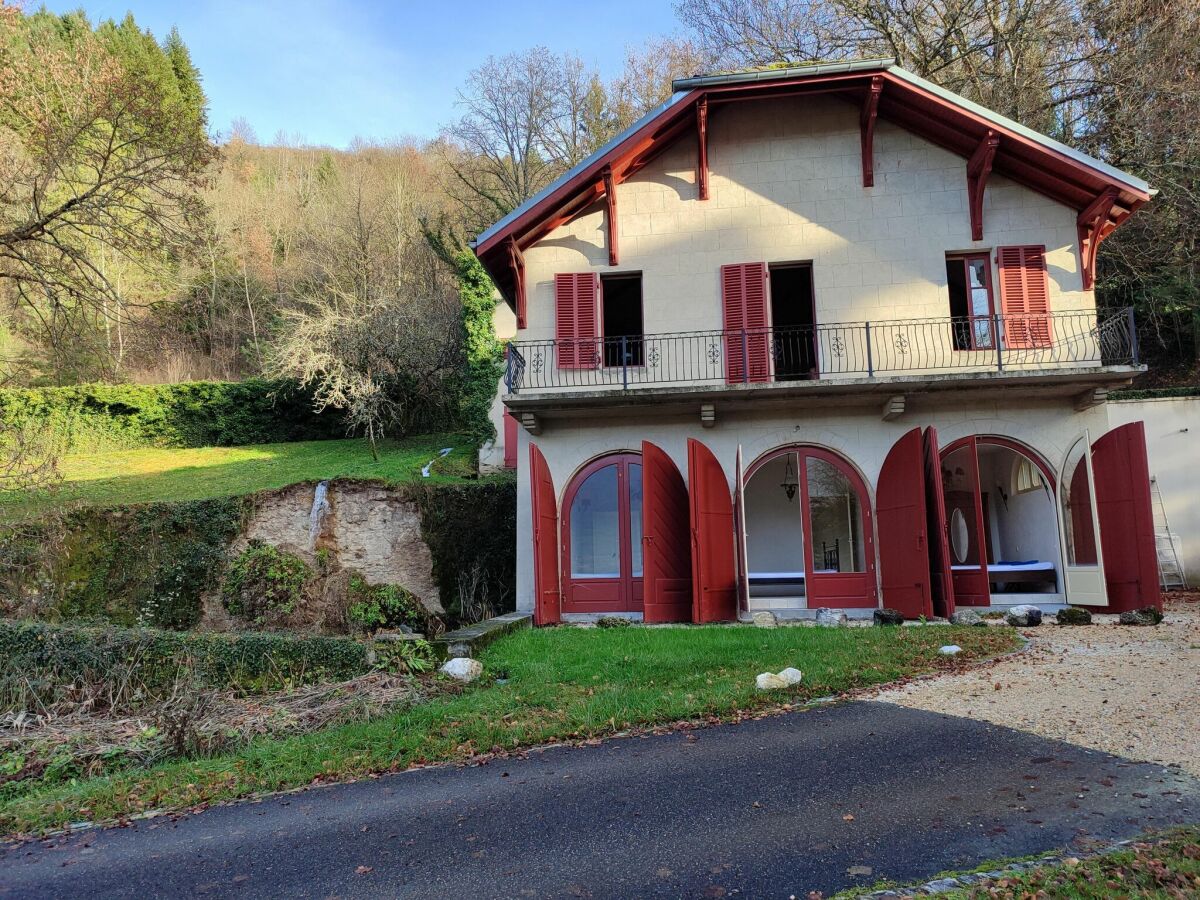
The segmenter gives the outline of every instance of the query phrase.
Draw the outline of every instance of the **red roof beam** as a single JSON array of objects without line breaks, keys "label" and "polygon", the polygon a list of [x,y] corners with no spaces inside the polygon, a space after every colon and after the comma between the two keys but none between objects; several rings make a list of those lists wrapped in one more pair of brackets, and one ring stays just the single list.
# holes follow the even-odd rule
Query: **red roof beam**
[{"label": "red roof beam", "polygon": [[602,182],[606,204],[605,217],[608,247],[609,266],[615,266],[619,265],[618,238],[617,201],[616,190],[617,179],[612,166],[608,165],[603,171]]},{"label": "red roof beam", "polygon": [[705,201],[709,198],[708,169],[708,131],[707,127],[708,113],[708,101],[706,97],[701,97],[696,104],[696,118],[698,145],[697,166],[697,178],[698,200]]},{"label": "red roof beam", "polygon": [[523,254],[515,238],[510,237],[506,244],[508,252],[509,264],[513,281],[513,287],[512,292],[515,296],[515,307],[518,330],[526,329],[527,323],[526,309],[525,264]]},{"label": "red roof beam", "polygon": [[1083,288],[1088,291],[1094,287],[1096,261],[1099,245],[1117,225],[1110,218],[1117,200],[1117,191],[1111,188],[1100,195],[1085,209],[1079,215],[1077,221]]},{"label": "red roof beam", "polygon": [[873,141],[880,97],[883,87],[883,75],[875,75],[871,80],[864,99],[860,116],[860,135],[863,181],[863,187],[872,187],[874,183],[873,154]]},{"label": "red roof beam", "polygon": [[983,238],[983,202],[987,179],[991,172],[993,163],[1000,140],[994,131],[989,130],[969,160],[967,166],[968,199],[971,224],[972,240],[980,242]]}]

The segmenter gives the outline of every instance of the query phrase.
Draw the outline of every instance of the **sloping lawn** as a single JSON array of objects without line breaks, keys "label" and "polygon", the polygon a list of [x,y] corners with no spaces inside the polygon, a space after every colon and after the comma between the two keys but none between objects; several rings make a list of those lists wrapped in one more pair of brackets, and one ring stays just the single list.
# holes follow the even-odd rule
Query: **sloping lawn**
[{"label": "sloping lawn", "polygon": [[[454,480],[460,471],[466,471],[476,448],[461,435],[433,434],[384,443],[377,462],[363,439],[332,440],[230,447],[136,449],[65,457],[59,465],[64,480],[52,502],[104,505],[193,500],[250,493],[299,483],[341,477],[397,483],[420,477],[421,470],[442,448],[454,447],[452,454],[435,466],[428,481]],[[38,508],[49,501],[12,492],[0,495],[0,515],[18,515]]]},{"label": "sloping lawn", "polygon": [[[259,741],[231,755],[184,761],[41,789],[0,803],[0,833],[38,831],[81,821],[108,820],[152,809],[181,809],[256,793],[495,752],[510,751],[550,741],[595,738],[623,730],[695,718],[733,718],[741,714],[939,670],[948,670],[1016,647],[1015,633],[1006,627],[960,628],[944,626],[848,629],[711,627],[595,629],[556,628],[522,632],[506,638],[484,652],[485,679],[457,694],[372,721],[285,739]],[[804,671],[804,683],[790,690],[765,693],[755,691],[755,674],[792,665]],[[953,659],[938,655],[939,646],[956,642],[964,651]]]}]

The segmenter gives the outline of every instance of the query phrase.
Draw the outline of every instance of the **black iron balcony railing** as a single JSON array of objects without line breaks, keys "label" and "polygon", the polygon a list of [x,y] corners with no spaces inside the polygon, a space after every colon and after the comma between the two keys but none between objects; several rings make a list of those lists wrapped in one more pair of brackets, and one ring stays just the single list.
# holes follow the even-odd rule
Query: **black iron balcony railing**
[{"label": "black iron balcony railing", "polygon": [[939,319],[836,323],[799,327],[673,333],[563,341],[517,341],[509,345],[505,382],[509,395],[531,390],[629,388],[651,385],[730,385],[920,374],[1054,370],[1138,364],[1137,338],[1132,308],[1106,317],[1093,311],[1024,316],[991,316]]}]

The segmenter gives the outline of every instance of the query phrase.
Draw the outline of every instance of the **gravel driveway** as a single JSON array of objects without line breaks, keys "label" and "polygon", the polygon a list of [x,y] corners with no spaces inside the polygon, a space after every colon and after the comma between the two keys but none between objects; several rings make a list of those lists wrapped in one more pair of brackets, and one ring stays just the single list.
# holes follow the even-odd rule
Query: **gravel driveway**
[{"label": "gravel driveway", "polygon": [[983,720],[1133,759],[1174,765],[1200,777],[1200,594],[1171,594],[1164,622],[1158,627],[1117,626],[1114,616],[1096,616],[1092,626],[1067,627],[1047,624],[1021,632],[1032,641],[1027,650],[966,674],[941,676],[878,691],[873,698],[907,707]]}]

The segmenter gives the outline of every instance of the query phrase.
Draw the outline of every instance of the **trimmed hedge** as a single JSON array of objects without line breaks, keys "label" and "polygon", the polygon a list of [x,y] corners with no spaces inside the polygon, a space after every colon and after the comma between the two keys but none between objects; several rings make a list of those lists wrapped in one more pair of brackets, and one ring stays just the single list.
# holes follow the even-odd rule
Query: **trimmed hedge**
[{"label": "trimmed hedge", "polygon": [[1141,400],[1167,398],[1183,398],[1200,397],[1200,386],[1178,386],[1176,387],[1149,389],[1133,389],[1114,391],[1109,394],[1109,400]]},{"label": "trimmed hedge", "polygon": [[119,385],[89,384],[68,387],[0,390],[0,422],[11,427],[31,427],[52,432],[63,441],[67,449],[86,452],[147,446],[230,446],[339,438],[347,436],[347,424],[341,411],[314,412],[312,394],[292,382],[254,379],[241,382],[196,382],[162,385]]},{"label": "trimmed hedge", "polygon": [[241,687],[256,690],[271,690],[290,683],[348,679],[371,671],[367,646],[353,639],[332,637],[301,637],[268,633],[182,633],[153,629],[128,629],[116,627],[59,626],[38,622],[0,620],[0,676],[16,673],[32,681],[50,676],[59,684],[99,682],[130,668],[140,685],[152,689],[170,687],[184,672],[203,685],[215,688]]},{"label": "trimmed hedge", "polygon": [[515,606],[516,560],[516,478],[498,478],[458,485],[442,485],[422,487],[416,497],[421,513],[422,536],[429,547],[443,605],[453,620],[463,615],[462,599],[459,595],[459,576],[478,568],[486,585],[496,613],[511,611]]}]

